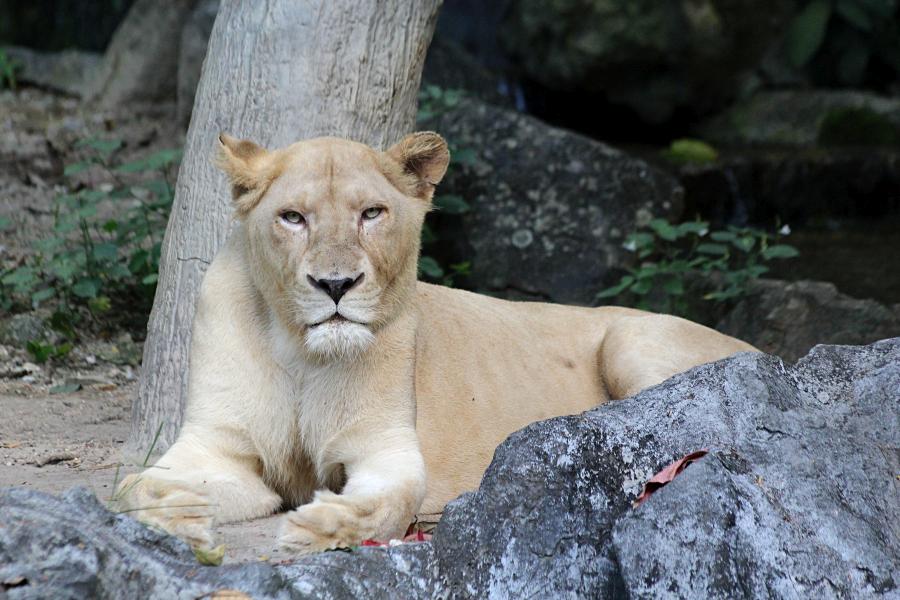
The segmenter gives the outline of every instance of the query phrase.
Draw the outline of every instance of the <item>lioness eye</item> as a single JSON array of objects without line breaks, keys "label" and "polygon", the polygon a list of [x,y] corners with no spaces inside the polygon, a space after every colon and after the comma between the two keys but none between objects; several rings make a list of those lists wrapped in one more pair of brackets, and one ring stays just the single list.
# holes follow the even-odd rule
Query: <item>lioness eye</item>
[{"label": "lioness eye", "polygon": [[302,214],[298,212],[294,211],[286,211],[280,214],[282,219],[286,222],[291,224],[296,225],[302,224],[305,220]]},{"label": "lioness eye", "polygon": [[369,220],[374,219],[380,215],[381,215],[384,209],[381,207],[371,207],[363,211],[362,216],[364,219]]}]

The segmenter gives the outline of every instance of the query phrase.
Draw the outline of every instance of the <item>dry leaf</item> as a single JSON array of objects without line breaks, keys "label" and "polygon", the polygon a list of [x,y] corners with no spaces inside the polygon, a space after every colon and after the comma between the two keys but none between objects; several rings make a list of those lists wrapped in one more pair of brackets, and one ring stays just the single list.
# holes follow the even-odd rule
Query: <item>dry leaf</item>
[{"label": "dry leaf", "polygon": [[670,482],[677,476],[690,464],[708,454],[708,450],[700,450],[687,455],[677,460],[666,467],[655,475],[646,483],[642,492],[632,505],[636,507],[642,503],[657,490]]},{"label": "dry leaf", "polygon": [[199,597],[200,598],[208,598],[221,599],[250,600],[252,597],[245,593],[238,590],[230,589],[221,589]]}]

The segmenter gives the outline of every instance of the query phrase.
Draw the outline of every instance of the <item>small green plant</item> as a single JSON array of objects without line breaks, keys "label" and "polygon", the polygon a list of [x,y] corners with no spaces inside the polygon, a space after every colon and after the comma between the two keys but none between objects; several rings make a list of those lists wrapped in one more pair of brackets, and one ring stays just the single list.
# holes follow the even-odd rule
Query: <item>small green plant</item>
[{"label": "small green plant", "polygon": [[617,284],[598,293],[597,299],[632,296],[633,303],[640,308],[650,308],[648,299],[655,295],[663,299],[662,311],[680,314],[686,313],[686,305],[683,298],[686,292],[685,279],[691,271],[720,275],[721,281],[717,288],[704,296],[705,300],[724,301],[736,298],[746,293],[748,284],[768,271],[767,261],[796,257],[799,252],[790,245],[778,243],[779,234],[771,234],[752,228],[730,226],[724,230],[710,232],[708,222],[698,220],[674,225],[663,219],[654,219],[645,227],[629,236],[623,246],[638,256],[639,266],[629,269]]},{"label": "small green plant", "polygon": [[[92,138],[78,143],[87,156],[83,161],[66,166],[64,173],[71,181],[66,192],[54,199],[54,228],[35,244],[35,252],[20,265],[0,271],[0,309],[8,311],[35,308],[48,302],[57,308],[50,321],[51,326],[71,342],[75,337],[74,325],[86,314],[92,317],[110,311],[115,297],[122,304],[142,307],[150,303],[154,294],[162,239],[174,195],[169,173],[182,156],[179,149],[159,151],[132,162],[116,163],[112,158],[121,145],[121,141]],[[105,171],[113,183],[80,189],[72,177],[92,167]],[[37,343],[31,351],[35,358],[60,356]]]},{"label": "small green plant", "polygon": [[17,84],[16,73],[20,65],[16,61],[9,57],[5,51],[0,47],[0,88],[7,87],[12,90],[16,90]]},{"label": "small green plant", "polygon": [[[440,240],[427,223],[423,226],[422,241],[424,252],[419,261],[419,274],[425,279],[451,287],[470,273],[471,265],[468,261],[444,266],[427,252],[435,247]],[[420,90],[418,120],[425,121],[434,118],[455,107],[466,95],[460,90],[446,89],[433,85],[426,85]],[[456,194],[437,194],[433,199],[433,205],[436,211],[448,215],[461,215],[469,212],[471,208],[464,198]],[[451,157],[451,164],[447,172],[459,166],[471,166],[477,163],[477,156],[473,149],[458,146],[451,141],[448,141]]]},{"label": "small green plant", "polygon": [[41,340],[31,340],[26,344],[26,349],[32,357],[35,362],[39,364],[46,362],[50,358],[61,358],[67,355],[71,351],[73,346],[71,342],[65,342],[61,344],[55,344]]}]

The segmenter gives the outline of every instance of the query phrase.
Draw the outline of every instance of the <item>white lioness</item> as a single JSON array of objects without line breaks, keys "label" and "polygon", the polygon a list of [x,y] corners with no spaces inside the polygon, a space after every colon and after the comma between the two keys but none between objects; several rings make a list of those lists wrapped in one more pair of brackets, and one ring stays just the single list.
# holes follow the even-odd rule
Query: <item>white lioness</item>
[{"label": "white lioness", "polygon": [[194,323],[186,417],[178,440],[152,468],[126,479],[118,489],[124,509],[197,545],[209,546],[213,523],[267,516],[283,506],[294,509],[284,517],[280,542],[298,553],[358,544],[364,539],[400,537],[416,515],[437,515],[452,497],[475,488],[496,447],[509,433],[537,420],[587,410],[607,400],[625,397],[693,366],[753,348],[747,344],[685,320],[621,308],[585,308],[505,301],[416,281],[421,228],[436,186],[450,162],[447,146],[439,134],[412,133],[384,153],[347,140],[327,138],[308,140],[270,152],[251,142],[220,136],[220,165],[232,182],[234,205],[240,224],[210,267],[203,283]]}]

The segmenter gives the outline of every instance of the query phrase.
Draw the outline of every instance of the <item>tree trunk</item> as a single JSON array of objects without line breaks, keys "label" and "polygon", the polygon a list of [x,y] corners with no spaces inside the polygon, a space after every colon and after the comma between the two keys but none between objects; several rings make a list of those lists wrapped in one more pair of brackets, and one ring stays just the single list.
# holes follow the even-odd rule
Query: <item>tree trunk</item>
[{"label": "tree trunk", "polygon": [[421,70],[442,0],[223,0],[212,33],[195,101],[173,207],[163,244],[159,282],[149,324],[138,394],[133,406],[129,451],[147,451],[161,426],[154,452],[162,451],[173,442],[182,421],[188,376],[188,358],[195,302],[203,273],[228,234],[232,221],[229,192],[224,177],[210,163],[218,134],[224,131],[274,149],[305,138],[327,135],[348,137],[382,149],[413,129]]},{"label": "tree trunk", "polygon": [[126,17],[116,30],[104,55],[104,59],[86,90],[86,99],[106,107],[111,107],[134,101],[175,100],[176,79],[181,28],[197,0],[137,0],[129,10]]}]

